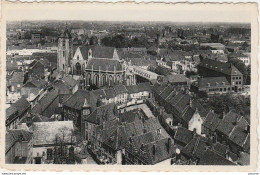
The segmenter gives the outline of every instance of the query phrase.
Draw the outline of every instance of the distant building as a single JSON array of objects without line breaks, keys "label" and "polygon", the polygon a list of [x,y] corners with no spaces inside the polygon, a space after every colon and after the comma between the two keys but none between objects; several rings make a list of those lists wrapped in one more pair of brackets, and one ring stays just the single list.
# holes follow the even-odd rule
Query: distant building
[{"label": "distant building", "polygon": [[48,60],[44,59],[39,59],[41,60],[35,60],[31,63],[29,64],[28,75],[30,79],[36,78],[37,79],[43,79],[44,77],[45,81],[48,81],[48,78],[50,74],[51,70],[51,64]]},{"label": "distant building", "polygon": [[23,85],[24,81],[24,72],[20,71],[17,71],[13,72],[13,73],[9,81],[9,87],[10,85],[9,93],[16,93],[20,94],[21,93],[21,89]]},{"label": "distant building", "polygon": [[225,49],[225,45],[224,45],[220,43],[200,43],[200,46],[208,47],[213,48],[219,50],[224,50]]},{"label": "distant building", "polygon": [[[191,86],[191,91],[198,93],[200,92],[204,92],[208,95],[224,94],[227,93],[234,92],[234,90],[232,90],[232,88],[231,84],[227,81],[226,77],[208,77],[204,78],[201,78],[196,81],[198,82],[194,82]],[[242,90],[244,89],[243,87]]]},{"label": "distant building", "polygon": [[246,54],[248,55],[241,53],[233,53],[229,55],[228,54],[229,58],[235,58],[240,60],[247,66],[249,66],[251,63],[250,54]]},{"label": "distant building", "polygon": [[231,86],[233,91],[242,91],[243,85],[243,74],[231,63],[225,63],[209,59],[203,59],[198,66],[198,74],[202,77],[226,77],[227,80]]},{"label": "distant building", "polygon": [[42,39],[42,33],[40,32],[32,32],[31,37],[32,42],[36,43],[41,41]]}]

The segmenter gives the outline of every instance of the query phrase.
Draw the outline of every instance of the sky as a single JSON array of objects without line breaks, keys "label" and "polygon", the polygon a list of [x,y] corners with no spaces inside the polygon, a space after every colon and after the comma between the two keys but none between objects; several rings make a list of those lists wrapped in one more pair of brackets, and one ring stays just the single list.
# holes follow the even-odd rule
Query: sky
[{"label": "sky", "polygon": [[244,4],[219,4],[215,5],[211,4],[169,4],[158,3],[152,4],[138,4],[130,3],[126,4],[120,3],[121,4],[88,3],[55,3],[57,4],[49,3],[7,3],[4,9],[6,18],[8,21],[21,20],[83,20],[90,21],[88,20],[101,21],[159,21],[182,22],[229,22],[250,23],[253,15],[252,10],[255,7],[253,3],[248,5]]}]

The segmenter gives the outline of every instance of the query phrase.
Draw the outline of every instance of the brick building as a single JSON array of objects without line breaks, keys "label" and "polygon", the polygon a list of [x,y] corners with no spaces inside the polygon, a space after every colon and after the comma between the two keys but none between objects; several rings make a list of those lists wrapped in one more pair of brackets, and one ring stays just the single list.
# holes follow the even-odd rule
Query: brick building
[{"label": "brick building", "polygon": [[198,66],[198,74],[202,77],[225,77],[231,86],[233,92],[234,91],[243,91],[243,74],[231,63],[226,63],[213,60],[209,59],[203,59]]}]

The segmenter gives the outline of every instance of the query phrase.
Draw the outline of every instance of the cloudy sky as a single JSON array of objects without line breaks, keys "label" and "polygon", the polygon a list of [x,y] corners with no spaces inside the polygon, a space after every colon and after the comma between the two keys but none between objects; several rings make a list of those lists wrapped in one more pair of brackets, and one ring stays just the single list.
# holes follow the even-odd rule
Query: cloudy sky
[{"label": "cloudy sky", "polygon": [[254,15],[252,8],[255,8],[254,4],[188,4],[164,4],[160,3],[152,4],[138,4],[130,3],[126,4],[120,3],[121,4],[88,3],[38,3],[8,3],[4,6],[5,16],[8,21],[18,20],[86,20],[119,21],[162,21],[185,22],[234,22],[249,23]]}]

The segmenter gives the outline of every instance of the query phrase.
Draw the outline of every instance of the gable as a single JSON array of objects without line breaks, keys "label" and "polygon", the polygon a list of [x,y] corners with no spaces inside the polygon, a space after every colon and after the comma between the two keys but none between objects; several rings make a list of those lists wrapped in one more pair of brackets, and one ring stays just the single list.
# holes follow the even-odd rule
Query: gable
[{"label": "gable", "polygon": [[83,58],[80,48],[78,47],[73,57],[73,60],[83,60]]},{"label": "gable", "polygon": [[119,60],[119,56],[116,49],[114,49],[113,58],[114,59],[115,59]]}]

